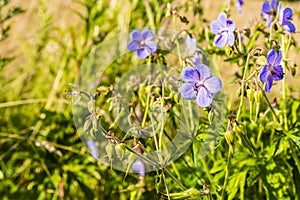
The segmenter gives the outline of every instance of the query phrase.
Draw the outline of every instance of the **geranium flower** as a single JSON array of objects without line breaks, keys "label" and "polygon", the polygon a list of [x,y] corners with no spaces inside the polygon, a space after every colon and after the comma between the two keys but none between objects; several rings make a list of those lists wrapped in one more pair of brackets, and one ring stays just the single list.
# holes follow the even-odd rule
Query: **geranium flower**
[{"label": "geranium flower", "polygon": [[141,158],[137,158],[134,163],[133,163],[131,167],[135,172],[139,174],[139,176],[145,176],[145,167],[144,163],[139,159]]},{"label": "geranium flower", "polygon": [[242,11],[242,5],[244,4],[243,0],[236,0],[236,6],[238,10],[238,11],[241,15]]},{"label": "geranium flower", "polygon": [[216,35],[214,42],[215,46],[221,48],[228,44],[231,46],[233,46],[235,38],[234,37],[235,24],[234,23],[232,20],[228,20],[227,17],[226,13],[222,12],[221,12],[218,17],[218,19],[211,22],[210,27],[211,31]]},{"label": "geranium flower", "polygon": [[154,35],[150,29],[146,29],[142,31],[136,30],[132,31],[130,35],[131,40],[128,44],[128,48],[131,52],[135,51],[137,52],[137,56],[141,59],[145,59],[148,55],[153,53],[156,52],[157,48],[157,44],[153,41]]},{"label": "geranium flower", "polygon": [[271,23],[275,17],[277,12],[277,4],[276,0],[271,0],[270,2],[266,1],[263,3],[262,8],[262,13],[266,18],[266,24],[269,28],[271,24]]},{"label": "geranium flower", "polygon": [[279,14],[278,18],[279,22],[286,31],[291,33],[296,31],[296,29],[293,23],[289,22],[292,20],[293,13],[292,9],[288,7],[289,8],[282,9],[281,6],[281,2],[280,2],[278,7],[280,8],[278,10]]},{"label": "geranium flower", "polygon": [[182,77],[185,82],[180,89],[181,96],[185,99],[190,100],[191,100],[196,98],[197,104],[202,107],[206,107],[210,105],[212,103],[213,99],[212,93],[213,94],[218,93],[221,89],[222,88],[222,84],[221,80],[217,77],[211,75],[211,71],[210,70],[206,65],[200,64],[195,67],[189,67],[185,68],[182,72]]},{"label": "geranium flower", "polygon": [[282,56],[281,52],[277,52],[277,51],[273,49],[269,51],[267,55],[268,65],[263,66],[260,73],[260,79],[262,83],[266,82],[266,84],[265,88],[266,92],[270,92],[270,90],[272,87],[272,85],[273,81],[277,81],[282,80],[284,76],[283,69],[281,65]]}]

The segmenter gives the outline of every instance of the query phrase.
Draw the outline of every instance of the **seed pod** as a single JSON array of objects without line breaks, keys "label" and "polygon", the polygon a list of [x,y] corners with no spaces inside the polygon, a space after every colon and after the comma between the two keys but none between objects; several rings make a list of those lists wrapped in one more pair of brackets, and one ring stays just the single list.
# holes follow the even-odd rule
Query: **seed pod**
[{"label": "seed pod", "polygon": [[225,137],[226,141],[230,147],[233,143],[234,137],[235,134],[234,131],[230,130],[227,130],[225,133]]},{"label": "seed pod", "polygon": [[109,160],[111,161],[114,154],[114,147],[112,143],[108,143],[105,148],[105,150],[107,154]]},{"label": "seed pod", "polygon": [[254,93],[255,91],[251,88],[252,89],[247,89],[247,97],[248,97],[250,102],[252,102],[254,97]]},{"label": "seed pod", "polygon": [[256,91],[254,93],[254,98],[256,103],[259,104],[261,103],[262,99],[262,91],[260,90]]},{"label": "seed pod", "polygon": [[115,150],[117,157],[121,160],[123,160],[125,153],[125,149],[126,149],[124,144],[122,143],[117,144],[115,146]]}]

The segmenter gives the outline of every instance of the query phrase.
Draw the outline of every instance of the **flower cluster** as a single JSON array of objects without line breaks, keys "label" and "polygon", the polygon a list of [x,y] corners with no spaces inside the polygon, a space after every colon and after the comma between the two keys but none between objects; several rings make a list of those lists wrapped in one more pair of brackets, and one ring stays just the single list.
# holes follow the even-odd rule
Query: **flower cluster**
[{"label": "flower cluster", "polygon": [[218,17],[218,19],[211,22],[210,27],[211,31],[216,35],[214,42],[215,46],[222,48],[229,44],[229,46],[233,46],[235,38],[234,33],[235,29],[235,25],[233,21],[232,20],[228,20],[227,17],[226,13],[222,12],[221,12]]},{"label": "flower cluster", "polygon": [[222,89],[222,84],[219,78],[212,76],[209,68],[205,65],[200,62],[199,52],[196,49],[196,39],[187,36],[186,41],[186,48],[190,51],[193,56],[194,62],[191,62],[192,66],[186,67],[182,72],[182,78],[185,83],[184,83],[180,89],[181,96],[187,100],[191,100],[196,98],[197,104],[202,107],[207,107],[212,103],[213,99],[212,94],[218,93]]},{"label": "flower cluster", "polygon": [[266,24],[269,28],[271,25],[271,24],[276,22],[276,17],[278,17],[278,21],[279,23],[287,32],[292,33],[296,31],[296,29],[294,25],[291,21],[292,20],[293,12],[291,8],[287,8],[283,9],[282,7],[282,3],[280,1],[278,4],[276,0],[271,0],[270,2],[266,1],[263,3],[262,8],[262,14],[265,18],[266,22]]}]

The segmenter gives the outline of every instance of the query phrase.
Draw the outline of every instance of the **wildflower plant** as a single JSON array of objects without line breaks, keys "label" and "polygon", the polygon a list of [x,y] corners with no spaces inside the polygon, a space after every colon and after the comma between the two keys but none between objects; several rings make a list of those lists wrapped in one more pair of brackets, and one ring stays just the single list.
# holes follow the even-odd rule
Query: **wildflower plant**
[{"label": "wildflower plant", "polygon": [[[242,29],[236,26],[233,19],[228,19],[231,10],[219,13],[218,18],[205,27],[206,36],[200,38],[189,30],[177,30],[177,19],[184,23],[187,21],[168,5],[168,14],[174,18],[174,31],[163,29],[136,29],[105,42],[95,49],[82,67],[94,70],[87,70],[89,79],[80,88],[79,92],[88,98],[80,101],[74,108],[74,113],[77,129],[81,131],[81,139],[91,151],[92,156],[111,168],[125,172],[125,177],[131,172],[139,174],[139,184],[143,185],[148,172],[156,171],[158,182],[155,189],[159,192],[162,182],[166,189],[166,198],[197,198],[208,195],[221,199],[234,199],[239,191],[231,186],[244,179],[243,188],[247,177],[257,176],[268,168],[260,163],[265,154],[261,140],[268,117],[272,116],[271,120],[274,125],[267,129],[279,131],[281,136],[293,148],[300,148],[295,142],[300,136],[290,136],[292,128],[292,122],[288,119],[287,104],[294,104],[287,99],[286,77],[288,73],[288,55],[293,35],[296,29],[292,21],[293,11],[289,8],[282,8],[282,3],[273,0],[262,3],[262,19],[256,26]],[[204,184],[201,192],[192,185],[187,188],[182,182],[172,175],[173,168],[168,168],[169,164],[176,161],[188,147],[192,149],[193,155],[192,160],[195,168],[204,166],[210,185]],[[239,101],[236,112],[225,106],[223,88],[226,83],[222,82],[219,74],[209,57],[218,55],[233,67],[239,67],[236,79],[238,86],[237,97]],[[229,145],[222,150],[227,151],[225,174],[217,173],[216,175],[222,176],[222,187],[218,190],[208,171],[207,163],[202,158],[223,143]],[[264,184],[268,195],[271,199],[280,194],[273,190],[268,178],[252,184]],[[169,193],[166,177],[168,174],[183,192],[179,193]],[[268,96],[277,83],[282,83],[282,97],[277,96],[272,103]],[[121,72],[115,73],[115,77],[106,77],[105,72],[113,62],[117,62]],[[249,157],[251,161],[238,165],[231,158],[236,155]],[[265,44],[256,44],[262,27],[267,31]],[[117,52],[110,55],[104,54],[106,45]],[[203,38],[208,39],[207,46],[201,48],[198,44]],[[223,168],[208,158],[212,169]],[[240,13],[245,1],[236,1],[236,5]],[[96,92],[91,92],[90,82],[97,82]],[[140,59],[138,68],[130,63],[135,60],[135,56]],[[102,67],[95,68],[97,60],[102,60]],[[249,114],[246,110],[245,98],[249,101]],[[292,150],[291,157],[298,163],[296,154]],[[273,142],[269,141],[270,147],[277,151]],[[283,197],[289,193],[288,189],[279,195]],[[255,165],[259,166],[254,173],[250,172]],[[231,174],[240,170],[244,171],[236,176]],[[125,49],[121,42],[128,41]],[[248,195],[240,191],[241,198]],[[108,103],[108,109],[101,109]],[[281,101],[278,106],[277,98]],[[229,113],[226,119],[225,112]],[[91,106],[84,108],[86,104]]]},{"label": "wildflower plant", "polygon": [[[1,52],[10,46],[7,42],[19,38],[25,41],[16,54],[15,62],[8,62],[13,57],[0,57],[1,80],[0,113],[0,196],[4,199],[17,199],[21,196],[26,199],[216,199],[299,199],[300,177],[300,113],[298,60],[299,40],[297,2],[269,0],[260,2],[243,0],[219,1],[140,1],[104,1],[89,0],[67,1],[71,12],[65,12],[66,18],[56,16],[50,12],[47,0],[38,1],[36,18],[32,19],[35,13],[21,16],[32,22],[39,21],[34,37],[23,36],[19,33],[16,38],[10,38],[9,28],[19,20],[11,21],[11,17],[24,11],[8,4],[8,0],[0,0],[0,28]],[[216,13],[205,10],[210,4],[221,9]],[[249,13],[250,6],[255,6],[261,14]],[[55,23],[57,18],[62,21],[67,23]]]}]

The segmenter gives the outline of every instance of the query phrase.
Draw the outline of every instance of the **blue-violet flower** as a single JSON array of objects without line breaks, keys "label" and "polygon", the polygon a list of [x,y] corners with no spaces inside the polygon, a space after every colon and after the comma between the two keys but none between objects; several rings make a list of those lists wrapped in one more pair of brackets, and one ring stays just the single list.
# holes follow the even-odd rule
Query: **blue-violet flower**
[{"label": "blue-violet flower", "polygon": [[243,0],[236,0],[236,6],[238,10],[238,11],[241,15],[242,11],[242,5],[244,4]]},{"label": "blue-violet flower", "polygon": [[293,23],[291,23],[292,18],[293,14],[293,13],[292,9],[288,7],[289,8],[282,9],[281,4],[281,2],[280,2],[278,7],[280,8],[278,10],[279,14],[278,18],[279,22],[282,26],[287,32],[292,33],[296,31],[296,29]]},{"label": "blue-violet flower", "polygon": [[139,159],[141,158],[137,158],[135,162],[133,163],[131,167],[135,172],[139,174],[139,176],[145,176],[145,167],[144,163]]},{"label": "blue-violet flower", "polygon": [[135,30],[131,32],[130,36],[131,40],[128,44],[128,48],[131,52],[135,51],[137,52],[137,56],[141,59],[145,59],[148,55],[153,53],[156,52],[157,48],[157,44],[153,41],[154,35],[150,29],[145,29],[140,32],[139,30]]},{"label": "blue-violet flower", "polygon": [[266,17],[266,24],[269,28],[273,20],[274,17],[275,19],[277,12],[277,4],[276,0],[271,0],[270,2],[266,1],[263,3],[262,8],[262,15]]},{"label": "blue-violet flower", "polygon": [[231,46],[233,46],[235,38],[234,35],[235,25],[233,21],[232,20],[228,20],[227,17],[226,13],[222,12],[221,12],[218,17],[218,19],[211,22],[210,27],[211,31],[216,35],[214,42],[215,46],[221,48],[228,44]]},{"label": "blue-violet flower", "polygon": [[284,76],[283,69],[281,65],[282,56],[281,52],[277,52],[277,51],[273,49],[268,52],[267,57],[268,65],[263,66],[260,73],[260,79],[262,83],[266,82],[266,84],[265,88],[266,92],[270,92],[270,90],[272,86],[273,81],[277,81],[282,80]]},{"label": "blue-violet flower", "polygon": [[202,107],[206,107],[210,105],[212,103],[213,99],[212,94],[218,93],[221,89],[222,88],[222,84],[221,80],[217,77],[211,75],[211,71],[210,70],[207,66],[203,64],[200,64],[195,67],[188,67],[182,70],[182,77],[185,82],[180,89],[181,96],[185,99],[190,100],[196,98],[197,104]]}]

